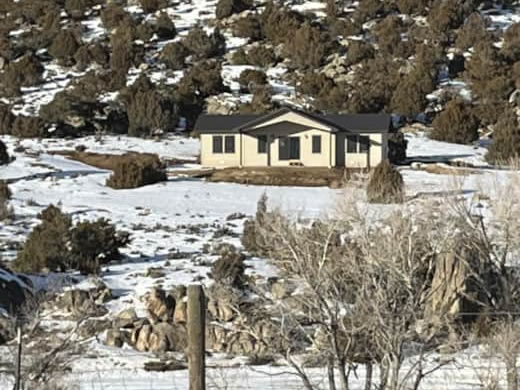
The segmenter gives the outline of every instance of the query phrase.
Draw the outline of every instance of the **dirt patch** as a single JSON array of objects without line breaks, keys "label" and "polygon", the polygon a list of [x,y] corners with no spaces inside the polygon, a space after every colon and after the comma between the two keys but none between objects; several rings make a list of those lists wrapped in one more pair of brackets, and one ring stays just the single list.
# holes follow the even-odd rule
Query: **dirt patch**
[{"label": "dirt patch", "polygon": [[114,154],[103,154],[90,152],[68,151],[53,151],[48,154],[62,155],[72,160],[78,161],[83,163],[100,169],[113,170],[119,165],[130,160],[149,159],[154,154],[145,153],[129,152],[120,155]]},{"label": "dirt patch", "polygon": [[429,173],[434,174],[444,175],[459,176],[465,176],[473,174],[479,174],[483,173],[476,169],[466,168],[459,168],[451,166],[444,165],[438,164],[423,164],[417,168],[423,170]]},{"label": "dirt patch", "polygon": [[267,168],[227,168],[213,171],[207,178],[208,181],[215,182],[229,182],[242,184],[257,185],[290,186],[321,187],[325,186],[333,188],[341,188],[349,179],[354,170],[347,170],[340,168],[335,168],[281,167],[271,167]]}]

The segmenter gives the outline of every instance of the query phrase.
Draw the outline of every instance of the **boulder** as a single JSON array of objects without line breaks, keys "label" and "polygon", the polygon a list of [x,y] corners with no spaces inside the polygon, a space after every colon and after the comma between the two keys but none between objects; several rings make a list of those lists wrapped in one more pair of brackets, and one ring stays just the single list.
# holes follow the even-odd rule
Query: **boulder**
[{"label": "boulder", "polygon": [[32,296],[31,287],[29,282],[16,274],[0,266],[0,309],[4,310],[8,313],[15,313],[26,301],[27,297]]},{"label": "boulder", "polygon": [[140,351],[159,352],[175,351],[182,352],[187,348],[187,333],[184,327],[177,325],[173,325],[165,322],[161,322],[154,325],[145,325],[140,328],[133,331],[130,339],[132,343],[134,343],[136,349]]},{"label": "boulder", "polygon": [[105,307],[97,304],[94,296],[90,290],[83,290],[75,289],[73,290],[69,290],[64,293],[58,303],[64,310],[75,315],[82,316],[97,317],[105,315],[108,311]]},{"label": "boulder", "polygon": [[277,281],[272,285],[271,290],[271,292],[273,299],[277,299],[277,300],[286,298],[289,294],[288,288],[287,284],[282,281]]},{"label": "boulder", "polygon": [[[478,279],[484,282],[492,276],[484,274],[477,275],[475,272],[480,273],[485,272],[486,267],[482,267],[480,263],[480,252],[469,248],[461,244],[454,247],[451,251],[439,255],[436,265],[435,271],[432,282],[432,288],[430,303],[426,310],[426,316],[431,322],[435,323],[436,319],[448,314],[455,319],[461,313],[477,313],[481,307],[478,302],[486,302],[485,292],[479,288],[480,283],[475,282]],[[471,320],[470,316],[465,316],[461,319],[465,321]]]},{"label": "boulder", "polygon": [[188,322],[187,321],[187,302],[183,301],[179,301],[181,302],[178,302],[175,308],[174,317],[173,319],[174,323],[179,324]]},{"label": "boulder", "polygon": [[122,328],[130,328],[134,327],[134,322],[138,321],[138,317],[134,308],[133,307],[124,310],[117,314],[114,320],[113,321],[113,327],[117,329]]},{"label": "boulder", "polygon": [[153,288],[150,292],[145,295],[145,302],[152,322],[168,322],[173,321],[173,316],[175,309],[175,300],[170,294],[166,294],[164,290],[157,288]]},{"label": "boulder", "polygon": [[240,299],[239,293],[230,287],[216,283],[208,291],[208,301],[207,308],[212,318],[219,321],[229,322],[236,317],[236,313],[234,309],[238,306]]},{"label": "boulder", "polygon": [[149,342],[150,336],[152,332],[152,325],[145,325],[139,329],[136,329],[136,331],[132,332],[131,339],[135,346],[138,351],[144,352],[149,350]]},{"label": "boulder", "polygon": [[103,319],[91,318],[93,319],[88,319],[82,323],[79,329],[79,337],[86,339],[94,337],[98,335],[106,330],[110,328],[110,321],[107,319]]},{"label": "boulder", "polygon": [[228,115],[232,114],[235,110],[236,106],[228,101],[217,96],[213,96],[206,99],[207,105],[207,114],[215,114]]},{"label": "boulder", "polygon": [[124,343],[122,333],[120,330],[112,329],[107,332],[106,341],[105,339],[105,344],[109,346],[121,348],[122,347]]},{"label": "boulder", "polygon": [[15,336],[15,331],[13,321],[11,321],[11,319],[4,317],[0,317],[0,345],[2,345],[13,339]]}]

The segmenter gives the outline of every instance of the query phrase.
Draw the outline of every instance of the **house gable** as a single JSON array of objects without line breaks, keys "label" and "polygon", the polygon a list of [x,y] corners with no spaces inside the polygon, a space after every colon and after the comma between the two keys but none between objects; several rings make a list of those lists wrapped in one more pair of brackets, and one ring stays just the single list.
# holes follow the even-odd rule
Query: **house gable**
[{"label": "house gable", "polygon": [[332,132],[337,132],[336,128],[314,117],[301,112],[286,109],[282,109],[270,115],[267,115],[256,120],[241,127],[241,131],[246,132],[251,132],[273,126],[277,124],[286,123],[304,128],[309,128]]}]

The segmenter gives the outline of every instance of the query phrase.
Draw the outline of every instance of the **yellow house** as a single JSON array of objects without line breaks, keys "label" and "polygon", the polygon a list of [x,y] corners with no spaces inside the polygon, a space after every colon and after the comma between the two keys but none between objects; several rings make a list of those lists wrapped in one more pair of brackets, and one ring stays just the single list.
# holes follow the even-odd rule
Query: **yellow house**
[{"label": "yellow house", "polygon": [[201,164],[206,167],[264,167],[269,166],[278,167],[287,166],[372,168],[388,156],[388,135],[393,129],[390,115],[382,114],[350,114],[316,115],[289,108],[283,108],[275,112],[263,115],[201,115],[195,125],[195,131],[200,135],[201,145]]}]

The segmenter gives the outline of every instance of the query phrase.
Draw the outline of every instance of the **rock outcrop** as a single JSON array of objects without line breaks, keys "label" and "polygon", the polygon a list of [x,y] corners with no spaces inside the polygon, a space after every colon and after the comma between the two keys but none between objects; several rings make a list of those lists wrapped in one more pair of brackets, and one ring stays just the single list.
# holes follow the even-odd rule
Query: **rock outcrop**
[{"label": "rock outcrop", "polygon": [[14,273],[0,266],[0,308],[4,310],[7,313],[14,313],[24,304],[27,298],[32,295],[32,287],[30,282],[28,279]]},{"label": "rock outcrop", "polygon": [[77,316],[99,317],[107,314],[108,310],[102,305],[112,298],[112,292],[103,284],[90,290],[74,289],[65,291],[58,299],[56,303],[57,306],[67,312]]}]

